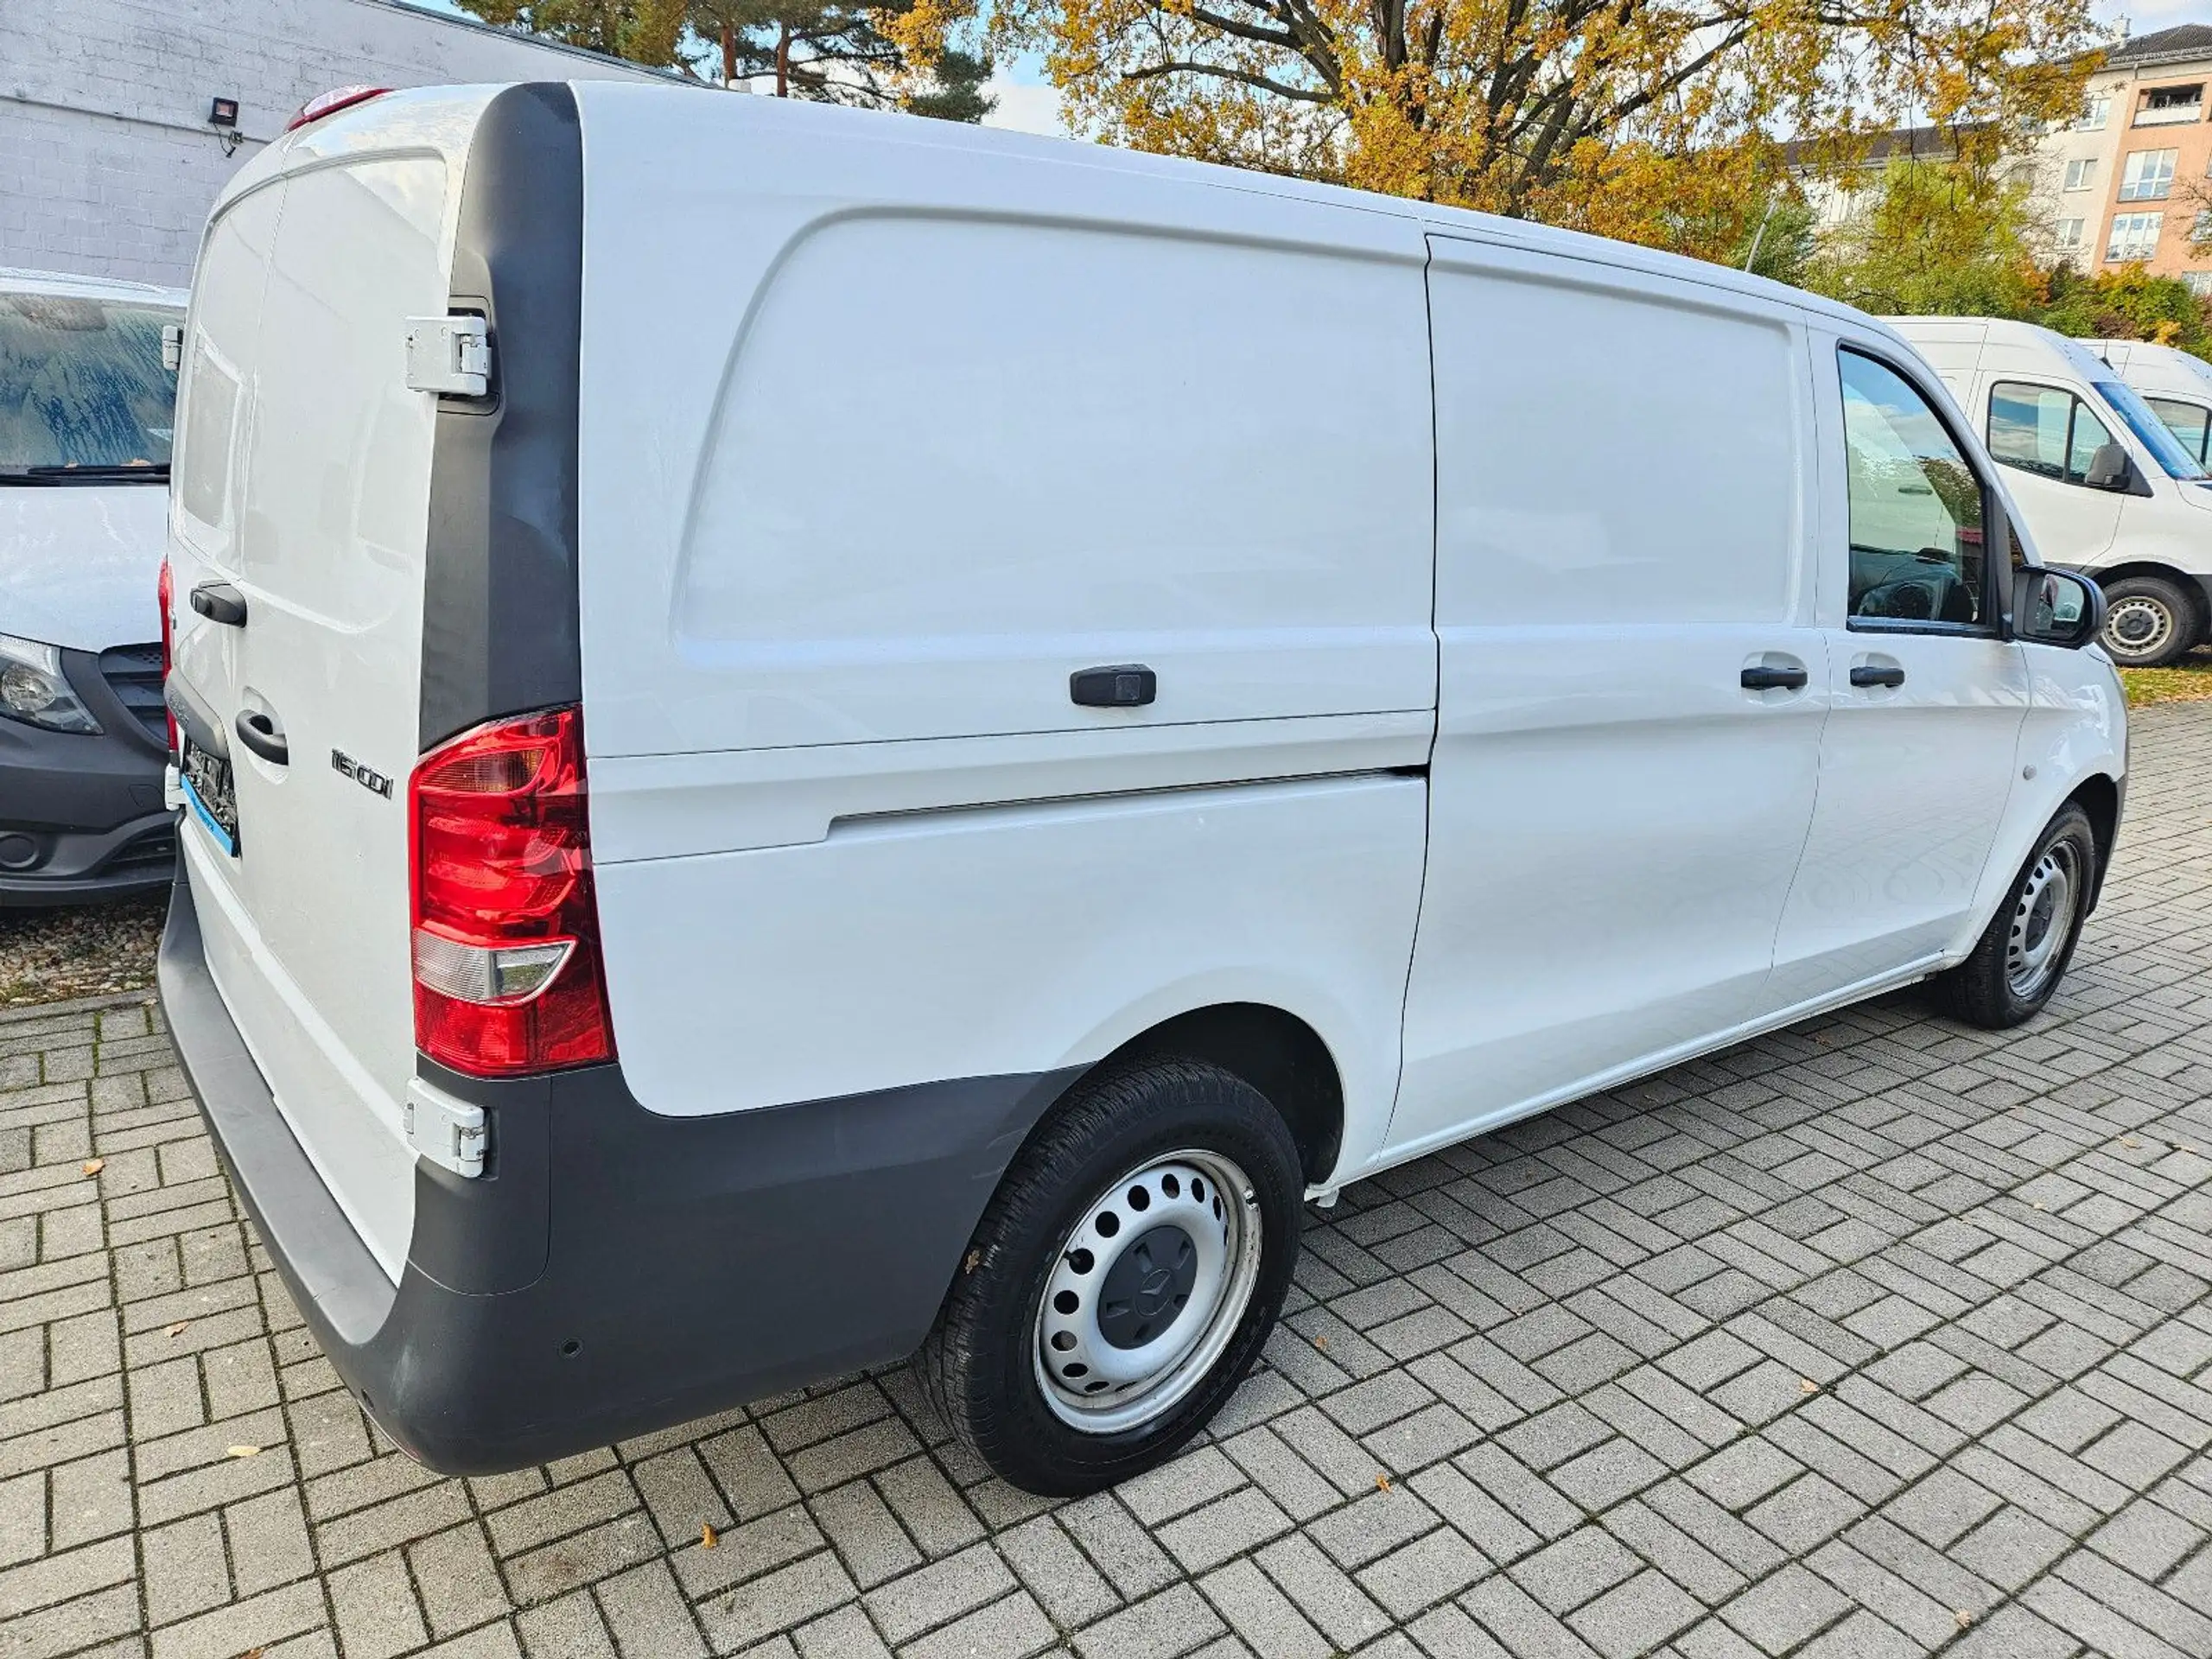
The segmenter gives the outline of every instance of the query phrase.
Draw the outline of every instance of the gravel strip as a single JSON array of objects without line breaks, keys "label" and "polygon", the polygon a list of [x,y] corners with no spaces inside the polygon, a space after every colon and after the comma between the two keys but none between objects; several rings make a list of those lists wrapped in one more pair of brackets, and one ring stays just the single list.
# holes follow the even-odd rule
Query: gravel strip
[{"label": "gravel strip", "polygon": [[156,951],[166,912],[167,894],[124,901],[46,909],[0,909],[0,1008],[18,1007],[79,997],[149,988],[154,985]]}]

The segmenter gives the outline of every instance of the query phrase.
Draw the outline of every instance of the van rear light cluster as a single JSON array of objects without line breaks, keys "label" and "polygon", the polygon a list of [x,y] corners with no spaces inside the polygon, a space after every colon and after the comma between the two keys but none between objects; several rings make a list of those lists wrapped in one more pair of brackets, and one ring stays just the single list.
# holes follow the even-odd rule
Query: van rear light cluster
[{"label": "van rear light cluster", "polygon": [[489,722],[461,734],[422,757],[408,783],[416,1043],[423,1053],[455,1071],[483,1077],[514,1076],[607,1060],[615,1052],[605,992],[588,841],[585,767],[580,711],[568,708]]},{"label": "van rear light cluster", "polygon": [[[157,586],[160,626],[162,678],[164,693],[174,660],[173,626],[174,582],[170,561],[165,554],[160,566]],[[175,715],[167,709],[165,694],[164,707],[168,751],[174,756],[180,753],[179,732]]]},{"label": "van rear light cluster", "polygon": [[287,122],[285,130],[289,132],[385,94],[391,89],[382,86],[354,84],[329,90],[308,100]]}]

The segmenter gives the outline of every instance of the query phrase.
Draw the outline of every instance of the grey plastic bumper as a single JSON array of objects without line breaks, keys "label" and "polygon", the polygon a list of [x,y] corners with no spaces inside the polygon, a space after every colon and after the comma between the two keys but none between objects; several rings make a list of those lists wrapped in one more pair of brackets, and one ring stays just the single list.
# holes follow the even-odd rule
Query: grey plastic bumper
[{"label": "grey plastic bumper", "polygon": [[290,1134],[207,972],[188,881],[178,877],[159,961],[160,993],[187,1076],[225,1163],[308,1325],[351,1390],[397,1443],[446,1473],[495,1473],[562,1456],[911,1353],[931,1325],[981,1212],[1022,1139],[1075,1072],[961,1080],[697,1120],[662,1117],[637,1105],[615,1065],[490,1084],[418,1063],[437,1086],[486,1108],[493,1134],[485,1175],[467,1180],[418,1160],[410,1258],[397,1287],[383,1274]]}]

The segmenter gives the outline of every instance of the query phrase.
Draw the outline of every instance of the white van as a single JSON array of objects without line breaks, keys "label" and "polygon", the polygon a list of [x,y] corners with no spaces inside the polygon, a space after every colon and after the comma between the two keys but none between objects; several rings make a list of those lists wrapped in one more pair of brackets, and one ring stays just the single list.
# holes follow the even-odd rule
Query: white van
[{"label": "white van", "polygon": [[2111,339],[2090,339],[2080,342],[2104,359],[2145,401],[2201,466],[2212,462],[2212,364],[2190,353],[2147,342]]},{"label": "white van", "polygon": [[176,375],[164,362],[163,330],[181,324],[187,298],[181,290],[45,272],[0,269],[0,907],[49,905],[163,891],[173,880],[175,834],[162,788],[166,740],[156,582],[162,556]]},{"label": "white van", "polygon": [[1988,319],[1899,317],[1889,319],[1941,375],[2001,466],[2040,552],[2055,565],[2094,575],[2108,601],[2102,645],[2124,666],[2160,666],[2183,656],[2212,631],[2212,491],[2201,450],[2187,447],[2094,346],[2028,323]]},{"label": "white van", "polygon": [[1530,226],[1140,154],[836,108],[600,82],[394,93],[304,127],[249,162],[216,206],[194,278],[171,548],[184,858],[160,966],[167,1015],[213,1135],[314,1332],[359,1400],[403,1446],[447,1471],[514,1467],[912,1353],[957,1432],[1006,1479],[1045,1492],[1086,1491],[1154,1465],[1203,1425],[1252,1365],[1288,1283],[1305,1199],[1534,1112],[1872,994],[1933,976],[1962,1019],[1999,1028],[2044,1005],[2096,894],[2120,814],[2126,717],[2088,583],[1990,556],[2012,512],[1996,472],[1910,348],[1866,316],[1725,269]]}]

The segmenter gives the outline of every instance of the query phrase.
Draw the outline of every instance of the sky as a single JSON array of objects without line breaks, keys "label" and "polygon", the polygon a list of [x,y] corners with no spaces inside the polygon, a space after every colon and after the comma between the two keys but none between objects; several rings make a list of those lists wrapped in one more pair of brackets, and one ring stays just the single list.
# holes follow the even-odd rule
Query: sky
[{"label": "sky", "polygon": [[[986,86],[998,102],[985,124],[1050,135],[1063,133],[1058,117],[1058,95],[1045,79],[1039,60],[1026,54],[1001,66]],[[2212,20],[2212,0],[2129,0],[2124,4],[2101,0],[2095,9],[2098,18],[2109,24],[2126,20],[2131,35],[2142,35],[2183,22]],[[454,0],[406,0],[429,9],[458,13]]]}]

